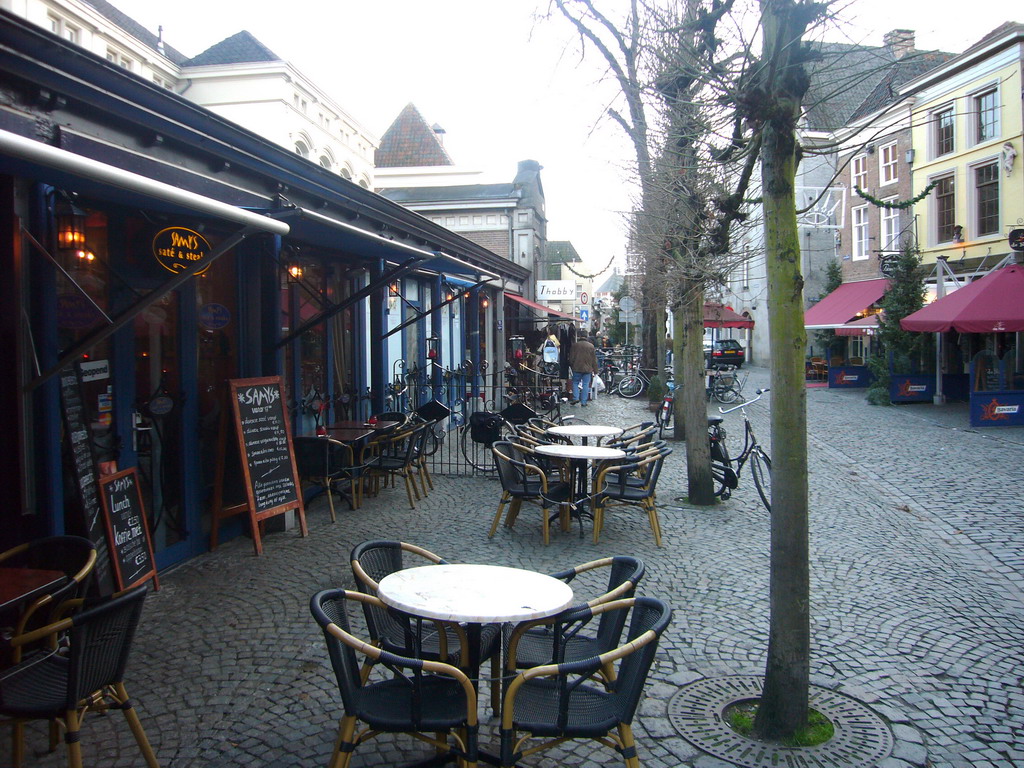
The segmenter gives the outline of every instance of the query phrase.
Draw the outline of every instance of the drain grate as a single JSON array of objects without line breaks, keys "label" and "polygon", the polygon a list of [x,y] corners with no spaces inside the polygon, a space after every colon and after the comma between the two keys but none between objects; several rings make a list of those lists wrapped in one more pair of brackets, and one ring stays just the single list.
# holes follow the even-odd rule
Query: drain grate
[{"label": "drain grate", "polygon": [[835,733],[830,742],[814,747],[789,747],[761,742],[735,733],[723,720],[722,713],[730,704],[760,697],[764,678],[756,676],[726,676],[699,680],[682,687],[669,702],[668,712],[670,721],[682,737],[703,751],[743,768],[777,768],[781,766],[800,766],[808,768],[869,768],[889,756],[893,747],[893,735],[887,724],[865,705],[845,695],[816,686],[810,688],[810,704],[833,722]]}]

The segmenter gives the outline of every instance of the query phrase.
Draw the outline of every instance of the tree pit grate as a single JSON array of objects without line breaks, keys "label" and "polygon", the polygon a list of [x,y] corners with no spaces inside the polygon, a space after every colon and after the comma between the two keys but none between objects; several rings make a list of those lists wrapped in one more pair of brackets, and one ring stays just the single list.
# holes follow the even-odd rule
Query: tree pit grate
[{"label": "tree pit grate", "polygon": [[891,755],[894,736],[885,721],[865,705],[846,695],[814,685],[810,686],[809,705],[828,718],[834,726],[834,737],[826,743],[813,747],[789,747],[745,737],[732,730],[724,720],[723,713],[730,705],[759,698],[763,688],[763,677],[736,675],[701,679],[683,686],[670,700],[668,708],[669,720],[680,735],[700,750],[743,768],[870,768]]}]

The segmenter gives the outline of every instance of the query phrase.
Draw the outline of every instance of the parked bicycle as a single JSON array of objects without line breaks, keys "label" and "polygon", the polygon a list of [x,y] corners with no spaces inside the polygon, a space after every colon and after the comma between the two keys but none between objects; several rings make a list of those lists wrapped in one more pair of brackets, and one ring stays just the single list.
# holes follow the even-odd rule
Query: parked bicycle
[{"label": "parked bicycle", "polygon": [[722,416],[708,416],[708,431],[710,446],[712,475],[716,485],[715,495],[724,500],[729,498],[732,491],[738,487],[740,474],[745,464],[749,461],[755,486],[762,501],[767,510],[771,512],[771,460],[767,453],[757,441],[751,422],[745,410],[746,406],[758,401],[769,388],[757,390],[755,398],[728,409],[719,408],[719,412],[724,415],[740,409],[744,422],[744,444],[740,453],[734,458],[730,458],[726,442],[726,431],[722,424],[723,420]]},{"label": "parked bicycle", "polygon": [[663,398],[661,405],[655,415],[655,420],[659,429],[659,439],[663,439],[664,433],[672,429],[672,424],[674,417],[674,394],[676,387],[674,380],[668,380],[666,387],[666,392]]},{"label": "parked bicycle", "polygon": [[731,404],[742,396],[742,390],[749,373],[743,374],[738,373],[736,365],[715,365],[709,373],[706,388],[706,396],[709,401],[713,398],[722,404]]},{"label": "parked bicycle", "polygon": [[[651,379],[649,374],[657,370],[655,369],[637,367],[625,375],[620,381],[617,388],[618,395],[628,398],[634,398],[645,392],[650,383]],[[671,375],[671,369],[665,366],[663,373],[666,378]]]}]

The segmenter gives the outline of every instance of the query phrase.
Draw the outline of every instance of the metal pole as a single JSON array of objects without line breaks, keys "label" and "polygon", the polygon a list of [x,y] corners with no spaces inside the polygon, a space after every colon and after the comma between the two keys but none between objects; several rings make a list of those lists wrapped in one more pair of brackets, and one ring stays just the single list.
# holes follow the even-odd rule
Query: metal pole
[{"label": "metal pole", "polygon": [[[935,332],[935,348],[936,386],[932,404],[941,405],[946,403],[946,398],[943,392],[943,362],[944,358],[943,345],[943,332]],[[947,265],[945,256],[938,256],[936,263],[937,272],[936,289],[937,301],[945,296],[945,284]]]}]

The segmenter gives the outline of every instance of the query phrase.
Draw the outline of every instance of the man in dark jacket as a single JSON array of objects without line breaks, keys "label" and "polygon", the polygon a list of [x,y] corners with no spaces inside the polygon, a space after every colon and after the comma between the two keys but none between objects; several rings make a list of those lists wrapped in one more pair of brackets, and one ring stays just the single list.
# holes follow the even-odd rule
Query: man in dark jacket
[{"label": "man in dark jacket", "polygon": [[573,344],[569,353],[569,364],[572,370],[572,395],[574,400],[578,400],[582,407],[586,407],[591,388],[593,375],[598,374],[598,366],[594,345],[584,337]]}]

